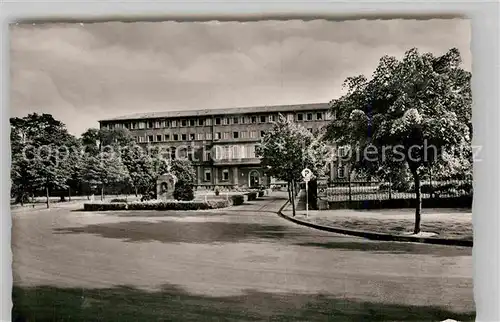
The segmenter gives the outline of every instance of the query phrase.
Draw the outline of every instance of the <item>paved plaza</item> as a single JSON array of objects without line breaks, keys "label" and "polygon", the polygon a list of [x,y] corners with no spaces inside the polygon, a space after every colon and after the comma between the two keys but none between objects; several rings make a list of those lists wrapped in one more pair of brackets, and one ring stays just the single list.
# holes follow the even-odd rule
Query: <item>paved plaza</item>
[{"label": "paved plaza", "polygon": [[388,242],[377,242],[319,231],[293,224],[277,216],[276,211],[286,202],[286,193],[277,192],[239,206],[213,211],[183,212],[160,212],[156,211],[91,213],[78,211],[68,206],[45,210],[17,211],[13,213],[13,247],[14,297],[18,316],[38,321],[51,316],[60,320],[83,321],[88,320],[99,321],[157,321],[259,321],[263,320],[302,321],[438,321],[450,318],[462,321],[474,320],[471,248]]}]

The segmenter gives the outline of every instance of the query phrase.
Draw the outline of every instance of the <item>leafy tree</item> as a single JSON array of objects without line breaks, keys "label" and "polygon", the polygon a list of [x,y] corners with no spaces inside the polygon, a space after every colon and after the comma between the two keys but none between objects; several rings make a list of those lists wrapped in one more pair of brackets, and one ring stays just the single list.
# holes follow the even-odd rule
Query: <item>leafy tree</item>
[{"label": "leafy tree", "polygon": [[45,189],[47,207],[49,207],[49,196],[51,190],[57,190],[66,189],[68,181],[71,175],[71,165],[75,162],[73,153],[76,140],[67,130],[63,123],[55,119],[49,114],[39,114],[35,113],[22,118],[11,118],[11,138],[12,174],[14,190],[18,190],[18,194],[22,201],[28,189],[33,194],[36,190]]},{"label": "leafy tree", "polygon": [[180,200],[189,201],[194,199],[193,185],[196,179],[196,173],[193,167],[191,162],[187,159],[176,159],[171,162],[170,171],[176,176],[177,180],[174,189],[173,195],[176,200]]},{"label": "leafy tree", "polygon": [[317,176],[321,176],[325,173],[327,162],[329,158],[329,150],[322,139],[322,134],[314,135],[305,128],[279,115],[278,119],[262,139],[260,144],[256,150],[256,155],[261,158],[261,166],[266,170],[268,175],[287,182],[289,187],[289,198],[292,204],[293,213],[295,216],[295,204],[294,200],[296,193],[296,184],[302,180],[301,171],[307,167]]},{"label": "leafy tree", "polygon": [[429,53],[419,54],[418,50],[414,48],[406,52],[402,60],[387,56],[382,57],[370,80],[364,76],[350,77],[343,83],[348,92],[343,96],[331,102],[331,113],[337,117],[328,126],[328,138],[339,144],[351,146],[351,152],[358,153],[353,166],[364,169],[367,173],[387,177],[406,164],[413,179],[416,196],[415,223],[414,233],[420,233],[421,193],[421,181],[432,167],[439,167],[441,173],[447,172],[451,175],[470,167],[471,161],[470,147],[472,133],[471,114],[471,95],[470,82],[471,74],[460,67],[461,59],[458,49],[451,49],[443,55],[437,57]]},{"label": "leafy tree", "polygon": [[81,172],[82,179],[90,185],[100,187],[101,196],[101,200],[104,200],[105,187],[110,184],[120,182],[127,181],[128,173],[120,158],[111,153],[102,152],[97,156],[93,156],[89,154],[86,155],[81,169],[82,173]]}]

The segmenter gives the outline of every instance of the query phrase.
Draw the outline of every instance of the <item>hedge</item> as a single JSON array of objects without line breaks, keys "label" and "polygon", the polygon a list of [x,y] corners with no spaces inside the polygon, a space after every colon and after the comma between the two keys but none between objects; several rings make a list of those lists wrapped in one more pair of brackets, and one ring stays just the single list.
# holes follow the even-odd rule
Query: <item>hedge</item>
[{"label": "hedge", "polygon": [[127,199],[121,198],[116,198],[118,199],[113,199],[109,202],[114,203],[127,203],[128,201]]},{"label": "hedge", "polygon": [[258,190],[258,197],[263,197],[264,195],[264,190],[260,190],[259,192]]},{"label": "hedge", "polygon": [[232,195],[231,197],[232,203],[234,206],[241,205],[243,204],[245,200],[243,195]]},{"label": "hedge", "polygon": [[103,211],[122,210],[126,210],[127,208],[127,204],[125,203],[85,203],[84,206],[84,210],[87,211]]},{"label": "hedge", "polygon": [[230,206],[230,200],[210,200],[208,201],[164,201],[156,202],[158,201],[142,202],[133,202],[128,204],[124,203],[88,203],[84,204],[84,211],[90,211],[135,210],[202,210],[224,208]]},{"label": "hedge", "polygon": [[257,192],[249,192],[248,194],[247,192],[248,200],[249,201],[251,201],[256,200],[258,195]]}]

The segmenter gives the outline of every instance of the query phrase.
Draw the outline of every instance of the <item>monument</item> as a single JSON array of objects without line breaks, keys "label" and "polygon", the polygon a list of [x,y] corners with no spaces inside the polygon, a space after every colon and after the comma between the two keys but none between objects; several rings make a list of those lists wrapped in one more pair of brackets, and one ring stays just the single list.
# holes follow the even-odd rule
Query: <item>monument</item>
[{"label": "monument", "polygon": [[169,166],[166,173],[159,176],[157,180],[157,199],[160,200],[172,200],[174,199],[173,194],[175,186],[175,184],[177,180],[176,176],[172,173],[170,171],[170,166]]}]

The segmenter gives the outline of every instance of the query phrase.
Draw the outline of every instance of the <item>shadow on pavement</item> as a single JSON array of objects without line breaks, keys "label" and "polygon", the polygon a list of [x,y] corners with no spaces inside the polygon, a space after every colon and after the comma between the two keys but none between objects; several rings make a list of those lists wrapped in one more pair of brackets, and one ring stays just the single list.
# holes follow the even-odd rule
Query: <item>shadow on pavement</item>
[{"label": "shadow on pavement", "polygon": [[353,241],[317,242],[313,242],[297,243],[298,246],[316,247],[330,249],[377,252],[395,254],[411,254],[434,255],[440,257],[472,256],[472,249],[469,247],[464,247],[446,246],[399,242],[387,242],[381,241],[377,242],[363,240],[359,242]]},{"label": "shadow on pavement", "polygon": [[291,293],[281,294],[248,291],[239,296],[213,297],[191,294],[174,285],[165,285],[160,292],[148,292],[125,286],[103,289],[59,288],[44,286],[33,288],[13,287],[13,305],[12,322],[41,321],[169,321],[339,321],[442,321],[449,318],[461,321],[474,321],[475,312],[454,313],[442,308],[426,306],[421,307],[356,301],[319,294],[308,295]]},{"label": "shadow on pavement", "polygon": [[57,228],[53,230],[57,234],[82,234],[82,233],[99,235],[106,238],[110,238],[123,239],[129,242],[152,241],[158,241],[168,243],[178,243],[182,242],[191,243],[237,242],[245,240],[258,238],[263,239],[283,239],[287,237],[292,237],[294,233],[285,226],[275,225],[265,225],[253,223],[207,222],[187,222],[165,221],[154,222],[132,221],[127,222],[109,223],[89,225],[81,227]]}]

